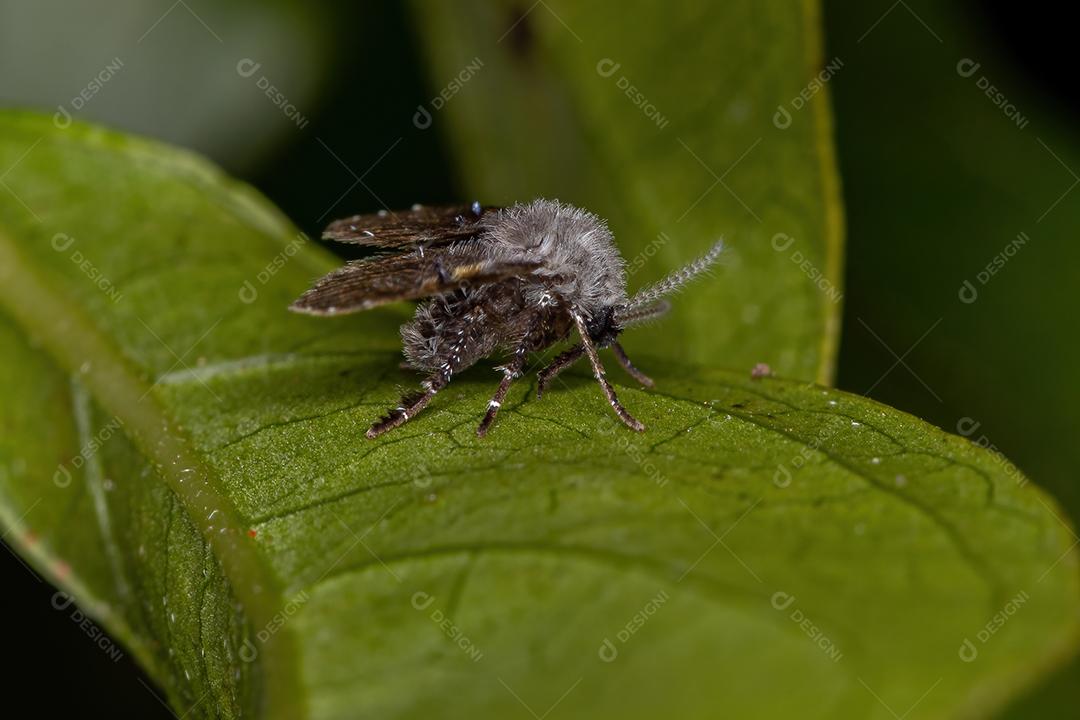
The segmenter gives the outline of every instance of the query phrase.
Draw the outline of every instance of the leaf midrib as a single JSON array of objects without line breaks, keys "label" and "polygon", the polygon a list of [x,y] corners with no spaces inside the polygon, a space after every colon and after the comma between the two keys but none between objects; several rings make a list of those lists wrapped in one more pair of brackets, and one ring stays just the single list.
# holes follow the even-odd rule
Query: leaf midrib
[{"label": "leaf midrib", "polygon": [[[39,340],[59,367],[72,374],[86,362],[90,369],[81,375],[96,404],[120,420],[131,441],[154,465],[214,551],[234,596],[239,600],[252,627],[266,627],[284,602],[280,581],[246,535],[233,502],[218,488],[218,479],[161,402],[153,387],[141,379],[121,352],[69,297],[54,289],[63,284],[25,261],[4,229],[0,227],[0,303],[26,334]],[[296,688],[299,681],[294,634],[285,626],[265,641],[259,651],[261,708],[267,717],[304,718],[308,713]],[[212,524],[206,517],[216,509]]]}]

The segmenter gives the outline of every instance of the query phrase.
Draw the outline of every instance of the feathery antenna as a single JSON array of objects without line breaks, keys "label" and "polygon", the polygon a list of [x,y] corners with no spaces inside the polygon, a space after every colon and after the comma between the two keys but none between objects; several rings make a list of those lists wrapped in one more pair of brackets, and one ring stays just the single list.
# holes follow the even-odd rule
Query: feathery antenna
[{"label": "feathery antenna", "polygon": [[651,304],[632,307],[626,306],[616,309],[614,316],[614,322],[620,328],[646,323],[659,318],[666,314],[671,309],[671,303],[666,299],[661,299]]},{"label": "feathery antenna", "polygon": [[656,283],[637,292],[617,313],[617,319],[622,326],[644,321],[663,313],[668,309],[668,304],[662,298],[681,289],[696,277],[708,271],[716,262],[724,249],[724,241],[722,237],[702,256]]}]

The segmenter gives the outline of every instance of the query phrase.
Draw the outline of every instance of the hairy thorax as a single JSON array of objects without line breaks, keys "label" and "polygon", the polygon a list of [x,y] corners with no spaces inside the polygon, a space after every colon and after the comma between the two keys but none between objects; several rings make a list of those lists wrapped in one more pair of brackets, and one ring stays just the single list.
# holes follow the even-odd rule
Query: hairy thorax
[{"label": "hairy thorax", "polygon": [[488,221],[489,228],[485,236],[496,254],[517,261],[537,261],[542,265],[535,273],[536,278],[544,282],[526,287],[530,300],[539,303],[548,292],[564,304],[590,316],[626,301],[624,262],[615,246],[610,232],[603,220],[583,210],[551,200],[538,200],[528,204],[514,206],[501,211],[498,216]]}]

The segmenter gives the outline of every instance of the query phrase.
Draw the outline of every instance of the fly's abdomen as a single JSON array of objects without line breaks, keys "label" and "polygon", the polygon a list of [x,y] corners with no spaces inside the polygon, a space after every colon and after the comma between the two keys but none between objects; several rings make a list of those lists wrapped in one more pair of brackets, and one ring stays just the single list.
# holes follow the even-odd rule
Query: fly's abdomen
[{"label": "fly's abdomen", "polygon": [[443,298],[437,298],[418,306],[414,320],[402,326],[401,333],[407,362],[416,369],[431,372],[440,371],[448,377],[469,367],[493,352],[497,344],[497,338],[492,337],[490,328],[494,319],[478,300],[465,294],[457,294]]}]

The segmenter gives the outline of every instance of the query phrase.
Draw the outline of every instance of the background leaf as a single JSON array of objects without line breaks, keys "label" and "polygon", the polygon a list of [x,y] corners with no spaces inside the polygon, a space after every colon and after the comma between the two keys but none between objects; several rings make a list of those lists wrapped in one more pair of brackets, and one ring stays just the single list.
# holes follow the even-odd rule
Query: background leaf
[{"label": "background leaf", "polygon": [[432,85],[440,90],[425,108],[436,123],[446,123],[467,186],[486,202],[507,203],[538,196],[556,197],[590,209],[607,218],[632,268],[631,287],[640,287],[704,251],[720,235],[730,246],[722,279],[681,297],[669,322],[642,330],[629,344],[678,358],[745,368],[764,361],[786,376],[829,382],[838,338],[842,224],[825,93],[818,93],[781,128],[773,120],[780,106],[789,107],[821,69],[820,29],[816,2],[629,3],[614,11],[607,5],[563,2],[478,2],[453,4],[418,0],[414,5],[432,67]]},{"label": "background leaf", "polygon": [[0,48],[0,103],[47,109],[61,126],[75,118],[100,122],[208,153],[234,171],[257,168],[271,149],[306,126],[331,61],[341,45],[327,41],[332,23],[327,4],[300,3],[295,0],[237,0],[227,3],[179,2],[175,0],[114,0],[108,3],[72,3],[61,0],[42,0],[30,3],[5,2],[0,9],[0,22],[9,29]]},{"label": "background leaf", "polygon": [[[1076,132],[1076,108],[1062,107],[1062,89],[1050,87],[1053,71],[1025,72],[1021,44],[1003,45],[1001,24],[1010,20],[962,3],[911,2],[893,9],[893,2],[853,3],[838,1],[828,5],[830,52],[844,59],[845,68],[834,80],[840,157],[850,229],[847,313],[839,385],[872,396],[1002,451],[1036,482],[1056,495],[1074,521],[1080,511],[1078,422],[1080,338],[1070,330],[1077,302],[1076,277],[1080,254],[1074,238],[1080,219],[1080,144]],[[1074,662],[1069,674],[1057,679],[1045,705],[1017,709],[1017,717],[1047,717],[1079,703],[1080,665]],[[1053,17],[1047,6],[1033,25],[1038,43],[1054,54]],[[898,366],[886,345],[911,369]]]},{"label": "background leaf", "polygon": [[570,376],[540,402],[520,382],[491,436],[481,443],[472,432],[493,385],[483,367],[458,379],[421,418],[372,444],[361,431],[412,379],[396,370],[396,327],[405,309],[322,321],[284,313],[285,304],[331,264],[257,196],[189,155],[80,125],[58,132],[44,117],[7,115],[0,119],[0,166],[9,168],[0,200],[0,332],[5,346],[0,379],[9,402],[0,407],[0,517],[21,552],[127,644],[165,689],[175,709],[193,718],[258,710],[268,717],[418,716],[558,711],[576,717],[714,716],[719,706],[737,716],[888,717],[916,705],[926,718],[990,708],[1076,645],[1077,567],[1072,537],[1047,501],[990,453],[871,401],[822,388],[642,358],[661,384],[657,392],[620,391],[651,430],[636,436],[615,425],[588,378]]}]

